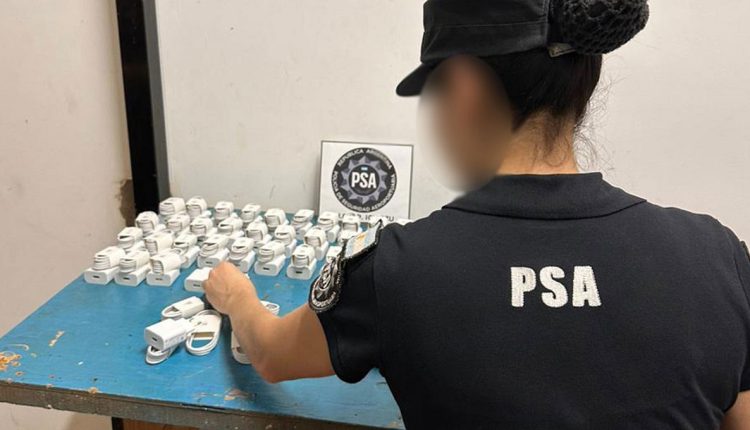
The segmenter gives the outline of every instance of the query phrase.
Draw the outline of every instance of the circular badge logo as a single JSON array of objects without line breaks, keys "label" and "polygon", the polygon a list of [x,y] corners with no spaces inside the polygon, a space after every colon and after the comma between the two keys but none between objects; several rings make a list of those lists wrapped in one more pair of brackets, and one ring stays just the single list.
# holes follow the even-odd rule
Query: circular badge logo
[{"label": "circular badge logo", "polygon": [[356,148],[346,153],[335,163],[332,174],[332,185],[334,193],[339,201],[346,207],[352,211],[365,213],[377,211],[387,204],[392,198],[397,186],[397,175],[393,164],[387,156],[378,150],[370,148]]}]

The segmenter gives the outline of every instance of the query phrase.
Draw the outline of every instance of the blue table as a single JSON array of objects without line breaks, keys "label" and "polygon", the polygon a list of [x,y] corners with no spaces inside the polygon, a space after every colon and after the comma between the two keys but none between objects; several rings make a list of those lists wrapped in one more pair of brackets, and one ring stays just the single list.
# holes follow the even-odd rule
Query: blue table
[{"label": "blue table", "polygon": [[[294,381],[271,385],[261,380],[252,367],[237,364],[230,354],[228,323],[224,327],[219,347],[206,357],[190,356],[182,347],[165,362],[157,366],[149,366],[144,362],[145,347],[143,328],[158,321],[162,307],[194,294],[183,291],[183,280],[193,269],[185,270],[171,288],[153,287],[143,284],[135,288],[125,287],[112,283],[106,286],[88,285],[80,278],[70,284],[0,340],[0,376],[0,401],[18,404],[97,414],[136,420],[205,428],[320,428],[350,428],[358,426],[385,428],[403,428],[399,411],[382,376],[376,370],[358,385],[345,384],[334,377]],[[283,272],[277,277],[265,277],[250,273],[261,298],[280,304],[282,316],[306,301],[310,281],[289,280]]]}]

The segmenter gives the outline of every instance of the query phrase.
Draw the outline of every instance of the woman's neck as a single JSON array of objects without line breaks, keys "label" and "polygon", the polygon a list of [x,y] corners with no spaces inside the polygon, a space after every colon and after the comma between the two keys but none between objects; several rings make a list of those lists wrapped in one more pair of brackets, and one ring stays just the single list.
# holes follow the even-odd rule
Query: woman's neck
[{"label": "woman's neck", "polygon": [[545,128],[538,128],[539,124],[529,122],[516,132],[510,142],[504,146],[505,150],[502,156],[502,161],[497,170],[497,174],[504,175],[531,174],[539,175],[560,174],[575,174],[580,172],[576,160],[573,146],[574,132],[574,126],[566,127],[556,138],[552,139],[538,131]]}]

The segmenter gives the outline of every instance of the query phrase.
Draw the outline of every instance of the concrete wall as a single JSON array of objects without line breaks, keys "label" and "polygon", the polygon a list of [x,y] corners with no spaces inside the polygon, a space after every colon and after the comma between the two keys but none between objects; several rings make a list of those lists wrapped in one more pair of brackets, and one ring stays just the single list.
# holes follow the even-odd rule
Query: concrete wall
[{"label": "concrete wall", "polygon": [[[270,0],[206,2],[199,0],[157,0],[172,185],[175,194],[203,194],[211,201],[225,198],[281,206],[289,210],[316,205],[319,141],[324,139],[375,142],[417,143],[412,216],[423,216],[452,197],[432,180],[419,150],[423,143],[417,127],[417,101],[397,98],[393,91],[400,78],[417,64],[421,27],[421,0]],[[746,187],[750,180],[750,129],[744,116],[750,111],[750,81],[746,78],[750,57],[743,54],[750,30],[741,20],[750,14],[750,1],[726,0],[719,9],[713,1],[651,1],[652,18],[648,28],[632,43],[606,59],[605,77],[593,117],[593,140],[599,160],[588,167],[605,171],[607,179],[655,202],[713,214],[750,240],[750,223]]]},{"label": "concrete wall", "polygon": [[[97,0],[35,1],[3,0],[0,16],[0,125],[0,270],[4,277],[0,286],[0,333],[5,333],[87,267],[95,251],[110,243],[124,224],[120,211],[122,185],[130,175],[114,2]],[[0,429],[15,430],[60,429],[73,430],[108,429],[110,419],[0,404]]]}]

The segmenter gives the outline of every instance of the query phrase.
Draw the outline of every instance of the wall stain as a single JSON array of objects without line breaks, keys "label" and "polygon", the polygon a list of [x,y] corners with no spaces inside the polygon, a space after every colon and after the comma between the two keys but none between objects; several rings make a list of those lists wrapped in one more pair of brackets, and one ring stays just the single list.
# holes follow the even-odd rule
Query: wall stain
[{"label": "wall stain", "polygon": [[78,102],[76,98],[74,93],[70,90],[66,90],[65,94],[65,98],[66,110],[69,114],[75,113],[78,109]]},{"label": "wall stain", "polygon": [[126,224],[127,225],[134,225],[135,216],[136,216],[135,212],[134,197],[133,183],[132,179],[126,179],[121,181],[120,182],[120,187],[119,192],[115,197],[120,203],[119,210],[122,217]]}]

